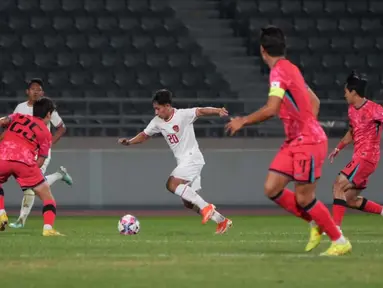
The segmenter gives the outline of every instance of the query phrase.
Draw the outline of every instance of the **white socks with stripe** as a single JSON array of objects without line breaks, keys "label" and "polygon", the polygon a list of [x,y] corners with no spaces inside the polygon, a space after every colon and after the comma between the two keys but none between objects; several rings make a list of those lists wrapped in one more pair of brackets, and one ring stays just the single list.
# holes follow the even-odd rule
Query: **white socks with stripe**
[{"label": "white socks with stripe", "polygon": [[209,205],[203,198],[199,196],[199,194],[195,192],[192,188],[187,185],[183,184],[179,184],[181,185],[178,185],[175,191],[175,194],[179,196],[183,199],[195,205],[201,209],[202,209]]}]

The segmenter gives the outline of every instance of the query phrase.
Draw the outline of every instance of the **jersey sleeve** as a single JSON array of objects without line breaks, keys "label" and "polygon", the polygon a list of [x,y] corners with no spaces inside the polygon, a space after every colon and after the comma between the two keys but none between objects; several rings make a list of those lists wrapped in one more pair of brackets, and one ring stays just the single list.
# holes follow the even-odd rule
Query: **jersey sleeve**
[{"label": "jersey sleeve", "polygon": [[37,139],[39,146],[38,157],[40,157],[47,158],[49,155],[49,150],[51,149],[52,141],[52,136],[46,128],[46,131],[43,132],[38,134]]},{"label": "jersey sleeve", "polygon": [[188,123],[192,123],[197,120],[197,109],[199,108],[190,108],[186,109],[182,109],[181,112],[184,118],[186,119]]},{"label": "jersey sleeve", "polygon": [[152,136],[156,134],[160,133],[160,129],[157,127],[156,122],[156,118],[153,118],[144,130],[143,132],[148,136]]},{"label": "jersey sleeve", "polygon": [[376,104],[374,108],[373,117],[375,122],[376,121],[383,122],[383,107],[381,105],[377,104]]},{"label": "jersey sleeve", "polygon": [[51,114],[51,119],[50,121],[55,128],[58,128],[64,125],[62,118],[60,117],[57,111],[53,111],[52,116]]},{"label": "jersey sleeve", "polygon": [[15,113],[19,113],[20,111],[19,110],[20,104],[18,104],[15,108],[13,112],[15,115]]},{"label": "jersey sleeve", "polygon": [[282,100],[284,96],[287,89],[287,85],[286,81],[281,72],[279,69],[272,69],[270,73],[269,79],[270,85],[269,92],[268,96],[275,96],[281,98]]}]

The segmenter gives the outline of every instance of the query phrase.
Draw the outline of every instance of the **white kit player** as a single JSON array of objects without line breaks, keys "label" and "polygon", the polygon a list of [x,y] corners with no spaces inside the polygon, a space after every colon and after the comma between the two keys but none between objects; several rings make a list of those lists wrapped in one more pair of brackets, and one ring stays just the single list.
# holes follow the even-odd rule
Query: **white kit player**
[{"label": "white kit player", "polygon": [[[17,105],[13,113],[18,113],[30,115],[33,115],[33,103],[44,95],[43,84],[42,80],[35,78],[30,81],[26,90],[28,100]],[[26,220],[30,213],[34,203],[35,195],[32,189],[25,189],[19,218],[15,223],[11,223],[9,226],[13,228],[20,228],[24,227]],[[66,130],[65,126],[57,111],[53,111],[51,118],[51,123],[47,124],[50,131],[51,124],[57,129],[52,138],[52,144],[56,143],[62,136]],[[69,185],[74,184],[71,177],[63,166],[58,171],[45,177],[50,186],[60,179]],[[51,151],[49,151],[49,157],[45,161],[41,169],[41,170],[44,175],[51,159]]]},{"label": "white kit player", "polygon": [[194,210],[202,216],[202,224],[206,223],[211,219],[217,223],[216,234],[224,234],[232,225],[232,221],[225,217],[215,210],[215,206],[205,201],[198,193],[201,188],[201,171],[205,163],[204,159],[195,136],[193,124],[198,117],[211,115],[228,116],[228,113],[225,108],[213,108],[209,107],[203,108],[179,109],[172,107],[172,93],[164,89],[156,92],[152,102],[156,115],[151,121],[143,132],[131,139],[121,138],[118,142],[123,145],[130,145],[143,143],[155,134],[161,133],[172,150],[177,161],[177,166],[173,171],[167,181],[166,186],[169,191],[181,197],[185,207]]}]

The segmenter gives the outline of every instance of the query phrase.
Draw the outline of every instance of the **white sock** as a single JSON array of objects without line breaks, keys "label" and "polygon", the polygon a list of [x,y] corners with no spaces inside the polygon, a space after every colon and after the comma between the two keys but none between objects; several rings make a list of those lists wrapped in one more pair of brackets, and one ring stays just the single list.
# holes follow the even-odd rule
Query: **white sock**
[{"label": "white sock", "polygon": [[34,192],[31,190],[29,189],[24,192],[25,193],[22,202],[22,207],[21,205],[20,215],[18,221],[23,221],[24,224],[31,211],[34,203],[35,197]]},{"label": "white sock", "polygon": [[381,215],[383,216],[383,211],[382,209]]},{"label": "white sock", "polygon": [[338,240],[334,241],[336,244],[345,244],[347,241],[343,235],[341,235],[341,236]]},{"label": "white sock", "polygon": [[0,215],[2,215],[6,212],[5,211],[4,209],[0,209]]},{"label": "white sock", "polygon": [[46,176],[47,181],[50,187],[52,185],[57,181],[60,180],[64,177],[63,176],[61,173],[57,172],[54,173]]},{"label": "white sock", "polygon": [[175,194],[179,196],[183,199],[192,203],[202,209],[210,204],[205,201],[190,187],[184,184],[179,184],[176,189]]},{"label": "white sock", "polygon": [[48,230],[52,229],[52,226],[48,224],[44,224],[43,228],[44,230]]},{"label": "white sock", "polygon": [[311,220],[313,221],[309,222],[310,226],[313,227],[317,227],[318,226],[315,221]]},{"label": "white sock", "polygon": [[212,215],[211,220],[212,220],[216,223],[218,224],[224,221],[225,219],[225,217],[217,211],[214,211]]}]

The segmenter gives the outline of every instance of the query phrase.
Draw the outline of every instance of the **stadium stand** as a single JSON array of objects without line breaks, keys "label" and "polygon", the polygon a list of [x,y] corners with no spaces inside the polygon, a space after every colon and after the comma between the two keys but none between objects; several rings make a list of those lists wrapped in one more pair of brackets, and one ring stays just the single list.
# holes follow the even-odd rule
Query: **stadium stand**
[{"label": "stadium stand", "polygon": [[[378,0],[361,1],[355,0],[141,0],[6,0],[0,2],[0,45],[2,52],[0,56],[1,77],[0,114],[9,113],[24,96],[24,82],[33,77],[40,77],[45,80],[47,94],[57,100],[60,113],[67,124],[70,136],[104,136],[133,135],[144,127],[151,118],[153,113],[149,99],[156,89],[166,87],[174,91],[178,106],[183,107],[199,105],[218,106],[225,105],[233,115],[248,112],[265,101],[264,90],[267,80],[267,70],[260,60],[258,38],[259,28],[268,24],[274,24],[283,28],[288,38],[289,58],[301,68],[307,81],[322,100],[321,118],[325,127],[336,128],[342,133],[347,124],[343,121],[347,110],[342,100],[342,87],[345,77],[352,68],[366,73],[371,81],[370,98],[382,99],[383,74],[381,70],[383,55],[383,2]],[[221,120],[212,118],[197,123],[197,136],[224,136]],[[280,136],[282,132],[281,126],[271,122],[245,130],[238,136]]]},{"label": "stadium stand", "polygon": [[[177,98],[193,98],[195,103],[185,102],[184,106],[198,104],[202,97],[208,105],[209,98],[216,98],[224,95],[237,96],[230,89],[229,85],[216,71],[215,67],[202,52],[200,46],[191,38],[185,25],[175,17],[174,12],[164,1],[131,0],[127,1],[111,0],[104,1],[94,0],[12,0],[1,1],[0,8],[1,30],[0,45],[2,52],[0,56],[2,96],[4,100],[1,110],[2,114],[11,112],[20,99],[24,100],[25,81],[33,77],[39,77],[45,80],[47,94],[56,99],[60,112],[69,128],[69,136],[114,136],[126,134],[131,135],[144,127],[153,115],[150,98],[155,90],[165,87],[173,90]],[[198,134],[207,135],[209,131],[202,128]],[[205,125],[214,124],[214,119],[206,121]]]}]

